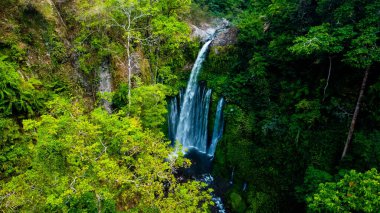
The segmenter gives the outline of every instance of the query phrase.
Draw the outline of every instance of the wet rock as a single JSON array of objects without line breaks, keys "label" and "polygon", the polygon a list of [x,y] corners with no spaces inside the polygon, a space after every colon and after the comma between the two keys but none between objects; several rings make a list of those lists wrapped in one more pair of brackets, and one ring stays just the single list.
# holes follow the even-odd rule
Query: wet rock
[{"label": "wet rock", "polygon": [[[108,61],[103,61],[103,62],[101,65],[99,73],[99,86],[98,91],[99,91],[101,95],[110,94],[112,91],[112,79],[110,71],[110,69]],[[103,106],[108,113],[112,113],[112,111],[111,102],[104,97],[102,97],[101,102]]]},{"label": "wet rock", "polygon": [[224,31],[220,32],[214,40],[211,46],[226,46],[236,44],[237,40],[237,34],[238,32],[236,28],[234,27],[230,27]]},{"label": "wet rock", "polygon": [[[225,46],[235,44],[237,41],[237,29],[234,27],[230,25],[232,24],[225,19],[216,19],[209,23],[203,23],[198,26],[192,25],[190,25],[192,32],[191,37],[192,39],[199,38],[202,43],[203,43],[209,40],[214,38],[214,40],[211,46]],[[213,38],[213,34],[214,35],[216,36]]]},{"label": "wet rock", "polygon": [[192,30],[191,38],[193,39],[198,38],[199,38],[201,42],[205,42],[209,39],[210,35],[210,34],[207,33],[207,31],[200,28],[194,25],[190,25],[190,26]]}]

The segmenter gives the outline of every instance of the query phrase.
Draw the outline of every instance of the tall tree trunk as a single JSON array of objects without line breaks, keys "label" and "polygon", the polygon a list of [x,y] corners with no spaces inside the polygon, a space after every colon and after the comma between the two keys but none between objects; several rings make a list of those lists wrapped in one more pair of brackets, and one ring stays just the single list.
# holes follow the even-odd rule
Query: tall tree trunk
[{"label": "tall tree trunk", "polygon": [[127,45],[127,49],[128,65],[128,104],[130,109],[131,103],[131,68],[132,70],[131,62],[132,58],[131,60],[130,47],[130,35],[128,32]]},{"label": "tall tree trunk", "polygon": [[323,97],[323,101],[324,101],[326,96],[326,92],[328,87],[331,75],[332,63],[332,58],[333,57],[329,56],[329,67],[328,76],[326,82],[326,84],[324,90]]},{"label": "tall tree trunk", "polygon": [[343,159],[346,155],[348,148],[352,139],[355,127],[356,122],[360,108],[361,101],[363,97],[363,96],[367,81],[370,68],[369,66],[365,71],[364,77],[362,83],[359,95],[355,109],[352,120],[350,128],[348,134],[344,149],[342,155],[341,159]]},{"label": "tall tree trunk", "polygon": [[131,64],[132,60],[130,52],[131,34],[130,29],[131,31],[131,15],[130,11],[127,15],[128,17],[128,21],[127,34],[128,32],[127,39],[127,48],[128,66],[128,102],[129,110],[130,112],[131,102],[131,80],[132,66]]}]

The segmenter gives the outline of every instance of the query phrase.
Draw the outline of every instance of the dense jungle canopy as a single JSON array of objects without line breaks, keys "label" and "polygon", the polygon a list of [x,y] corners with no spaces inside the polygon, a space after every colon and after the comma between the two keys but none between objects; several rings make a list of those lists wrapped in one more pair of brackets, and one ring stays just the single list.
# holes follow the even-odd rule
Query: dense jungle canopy
[{"label": "dense jungle canopy", "polygon": [[[0,0],[0,212],[215,212],[213,194],[221,196],[227,212],[380,212],[380,38],[380,0],[18,0]],[[194,35],[194,27],[211,26],[214,21],[223,18],[229,20],[229,29],[220,42],[212,42],[198,80],[212,90],[210,114],[215,114],[218,97],[225,99],[223,134],[212,160],[212,172],[217,184],[213,188],[184,174],[193,162],[180,153],[172,160],[173,149],[168,134],[168,103],[186,87],[191,68],[204,41]]]}]

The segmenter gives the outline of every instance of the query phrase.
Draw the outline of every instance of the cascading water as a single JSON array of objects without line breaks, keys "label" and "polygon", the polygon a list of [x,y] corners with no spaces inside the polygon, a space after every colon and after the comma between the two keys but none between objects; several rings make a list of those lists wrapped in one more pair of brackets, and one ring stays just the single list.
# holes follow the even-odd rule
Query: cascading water
[{"label": "cascading water", "polygon": [[[208,141],[208,124],[210,107],[211,95],[212,91],[204,86],[198,84],[197,79],[202,67],[202,63],[205,61],[209,47],[212,42],[211,38],[202,47],[193,66],[186,90],[181,90],[178,97],[175,97],[170,101],[168,122],[169,130],[169,137],[173,144],[177,141],[182,145],[182,152],[187,154],[187,156],[193,160],[198,159],[198,163],[194,163],[193,168],[197,174],[192,176],[194,179],[207,183],[211,188],[214,184],[214,178],[209,174],[210,170],[209,166],[214,155],[218,142],[222,137],[224,125],[223,114],[224,99],[222,97],[218,102],[215,117],[212,136],[209,144]],[[215,194],[212,194],[212,199],[216,205],[217,212],[222,213],[226,212],[223,205],[222,199]],[[218,31],[215,29],[215,34],[211,35],[212,39]],[[180,150],[176,149],[174,156]]]},{"label": "cascading water", "polygon": [[173,141],[179,141],[182,145],[183,151],[193,148],[198,150],[199,152],[206,153],[207,149],[207,129],[209,105],[210,105],[211,90],[207,90],[203,87],[200,87],[197,82],[197,79],[207,54],[207,51],[212,41],[210,40],[205,43],[199,53],[192,70],[185,93],[183,96],[183,100],[180,100],[180,107],[178,107],[178,101],[176,100],[172,101],[171,109],[174,109],[170,114],[169,124],[171,133],[169,133]]},{"label": "cascading water", "polygon": [[221,98],[218,103],[217,108],[214,125],[212,138],[211,140],[211,144],[207,152],[208,155],[213,157],[216,149],[216,146],[218,142],[221,138],[223,134],[224,123],[223,116],[223,112],[224,98]]},{"label": "cascading water", "polygon": [[222,136],[223,130],[223,126],[222,109],[224,104],[224,100],[222,97],[218,103],[214,126],[214,131],[212,137],[211,143],[209,148],[207,142],[208,137],[207,133],[208,127],[208,118],[210,105],[211,93],[212,93],[211,89],[207,89],[203,86],[198,85],[197,79],[203,63],[206,57],[208,48],[212,41],[212,39],[204,44],[198,56],[191,73],[185,93],[180,92],[179,99],[175,96],[170,102],[170,112],[168,120],[169,122],[169,137],[173,142],[177,141],[182,144],[183,152],[190,149],[195,149],[199,152],[213,156],[218,142]]}]

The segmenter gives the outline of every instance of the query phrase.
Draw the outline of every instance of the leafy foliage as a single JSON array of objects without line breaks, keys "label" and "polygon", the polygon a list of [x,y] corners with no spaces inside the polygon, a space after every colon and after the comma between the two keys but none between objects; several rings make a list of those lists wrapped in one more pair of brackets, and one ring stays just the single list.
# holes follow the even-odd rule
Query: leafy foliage
[{"label": "leafy foliage", "polygon": [[163,124],[166,120],[167,108],[167,104],[165,99],[168,94],[167,90],[165,86],[160,84],[148,86],[143,86],[132,90],[131,103],[130,111],[132,116],[140,117],[142,121],[143,126],[152,129],[156,128]]},{"label": "leafy foliage", "polygon": [[[329,1],[325,0],[311,1],[237,1],[223,0],[221,1],[197,1],[210,9],[217,14],[229,17],[238,29],[238,44],[234,46],[213,47],[201,77],[214,91],[224,96],[228,103],[225,111],[226,125],[224,135],[215,157],[214,173],[228,179],[231,174],[231,169],[235,171],[234,189],[247,182],[249,190],[232,190],[226,197],[232,203],[236,196],[231,197],[232,193],[238,193],[249,210],[260,212],[274,212],[278,211],[293,212],[303,208],[306,198],[315,192],[319,183],[330,181],[337,169],[355,169],[360,172],[373,168],[379,169],[377,152],[378,130],[378,110],[371,107],[375,103],[379,104],[377,96],[374,92],[378,86],[379,75],[378,71],[379,24],[379,3],[375,1]],[[343,162],[339,162],[339,154],[343,149],[343,142],[348,130],[347,125],[352,116],[365,69],[370,69],[369,91],[366,90],[349,156]]]},{"label": "leafy foliage", "polygon": [[[48,115],[43,115],[39,121],[29,120],[24,120],[24,128],[36,142],[34,150],[35,154],[32,163],[33,167],[26,172],[14,177],[2,186],[0,193],[4,198],[0,208],[7,210],[15,209],[24,210],[33,209],[37,211],[51,211],[60,210],[69,211],[86,210],[109,211],[135,209],[156,209],[162,211],[183,210],[187,209],[194,213],[201,204],[203,210],[208,208],[210,196],[207,191],[201,192],[202,186],[199,182],[177,183],[172,173],[177,167],[176,163],[165,161],[171,150],[167,148],[167,143],[163,141],[162,133],[158,134],[143,129],[138,118],[123,117],[121,113],[109,116],[107,112],[97,109],[89,115],[83,114],[82,106],[78,103],[73,104],[66,100],[57,98],[47,104],[51,107]],[[189,202],[183,203],[183,198]]]},{"label": "leafy foliage", "polygon": [[7,115],[31,116],[32,115],[43,107],[42,98],[42,93],[34,88],[42,83],[35,79],[30,79],[29,81],[25,81],[20,75],[17,71],[17,64],[7,61],[6,60],[7,56],[1,56],[0,59],[0,113]]},{"label": "leafy foliage", "polygon": [[22,134],[18,125],[11,119],[0,118],[0,133],[1,131],[0,140],[0,169],[1,173],[0,178],[2,180],[6,180],[11,177],[15,175],[23,173],[30,166],[31,162],[32,152],[31,148],[34,147],[26,139]]},{"label": "leafy foliage", "polygon": [[320,211],[345,212],[359,211],[364,212],[377,212],[380,208],[380,190],[379,186],[380,176],[375,168],[364,173],[359,173],[353,170],[349,171],[343,178],[336,182],[329,182],[320,184],[316,193],[307,199],[308,203],[308,208],[313,211]]},{"label": "leafy foliage", "polygon": [[[332,1],[328,0],[305,1],[287,0],[272,1],[256,0],[198,0],[194,1],[168,0],[153,1],[121,0],[31,1],[17,0],[2,0],[0,4],[0,159],[0,211],[14,212],[121,212],[191,212],[208,211],[210,196],[202,184],[195,181],[179,182],[174,178],[178,168],[190,163],[180,156],[174,163],[166,159],[171,151],[161,131],[166,117],[166,96],[174,94],[186,81],[189,72],[183,70],[193,62],[200,45],[198,40],[189,40],[190,29],[187,23],[202,23],[207,13],[229,18],[239,33],[237,45],[212,47],[200,78],[219,96],[223,96],[227,103],[224,113],[226,121],[224,136],[218,147],[214,161],[213,172],[229,188],[228,180],[234,170],[233,184],[224,196],[229,209],[238,212],[294,212],[307,207],[309,211],[352,211],[379,212],[378,177],[379,161],[380,119],[379,102],[379,1],[373,0]],[[104,61],[109,65],[115,89],[112,99],[115,114],[109,114],[93,106],[96,101],[97,72]],[[369,69],[370,75],[349,154],[344,161],[339,161],[339,156],[356,101],[363,70]],[[338,170],[352,170],[342,177],[334,179]]]},{"label": "leafy foliage", "polygon": [[[190,10],[190,1],[112,1],[9,1],[1,1],[0,18],[5,21],[0,23],[0,133],[0,211],[10,212],[19,211],[30,212],[131,212],[144,211],[165,212],[207,212],[211,203],[210,191],[203,184],[193,180],[178,182],[174,176],[179,168],[190,165],[189,161],[181,156],[171,162],[166,159],[172,151],[160,130],[167,112],[165,97],[175,90],[161,84],[149,84],[164,81],[172,86],[178,83],[176,74],[194,55],[194,49],[198,49],[198,43],[189,40],[190,29],[183,20]],[[95,98],[96,72],[104,61],[109,62],[112,74],[115,79],[125,73],[125,66],[131,57],[142,57],[133,60],[132,83],[128,88],[123,79],[113,82],[119,90],[114,93],[115,114],[110,115],[100,109],[93,109]],[[126,30],[124,23],[132,16],[131,27]],[[132,89],[132,98],[127,97],[128,89]],[[138,67],[139,61],[144,61],[144,68]]]}]

